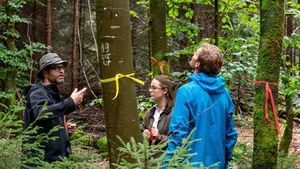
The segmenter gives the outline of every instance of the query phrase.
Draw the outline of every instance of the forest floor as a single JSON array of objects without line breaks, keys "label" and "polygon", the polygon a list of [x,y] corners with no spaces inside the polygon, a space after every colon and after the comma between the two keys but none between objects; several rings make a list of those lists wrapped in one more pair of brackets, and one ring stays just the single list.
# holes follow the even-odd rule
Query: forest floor
[{"label": "forest floor", "polygon": [[[99,135],[101,137],[105,135],[105,126],[104,113],[100,107],[101,106],[92,106],[94,107],[89,107],[82,110],[71,115],[71,118],[75,121],[80,123],[78,124],[86,124],[87,127],[85,132],[95,135]],[[240,120],[236,121],[236,127],[238,131],[238,142],[246,144],[248,148],[252,151],[253,143],[253,122],[252,117],[244,117]],[[292,153],[298,154],[298,158],[300,155],[300,124],[296,123],[294,123],[293,138],[290,147],[289,152]],[[91,161],[92,163],[96,163],[100,168],[104,168],[108,166],[108,159],[104,159],[100,161]],[[281,132],[283,133],[284,129],[283,124],[281,119],[280,125],[281,123]],[[300,169],[300,161],[297,161],[297,167],[294,169]],[[280,140],[282,136],[279,136],[279,140]],[[236,168],[231,168],[234,169]]]},{"label": "forest floor", "polygon": [[[238,131],[238,142],[243,143],[244,143],[249,147],[252,149],[253,145],[253,122],[252,117],[250,118],[245,118],[242,123],[240,122],[236,123],[236,127]],[[290,144],[289,153],[292,154],[297,154],[298,157],[300,157],[300,124],[298,123],[294,123],[293,134],[293,138]],[[283,133],[284,131],[283,122],[282,124],[282,119],[280,119],[281,132]],[[300,160],[298,160],[297,162],[296,160],[297,167],[293,169],[300,169]],[[283,136],[279,136],[279,144],[282,137]]]}]

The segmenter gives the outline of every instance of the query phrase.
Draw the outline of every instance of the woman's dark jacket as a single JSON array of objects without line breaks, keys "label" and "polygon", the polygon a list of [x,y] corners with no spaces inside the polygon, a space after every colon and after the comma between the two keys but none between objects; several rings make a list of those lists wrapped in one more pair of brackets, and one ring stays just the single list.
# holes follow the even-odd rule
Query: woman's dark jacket
[{"label": "woman's dark jacket", "polygon": [[[31,85],[25,88],[26,102],[27,100],[24,116],[24,131],[29,127],[30,123],[32,123],[36,120],[39,115],[50,112],[53,114],[38,121],[33,125],[42,127],[42,129],[38,130],[38,134],[47,133],[56,126],[61,126],[62,128],[55,132],[50,135],[50,138],[54,136],[58,137],[56,140],[47,142],[44,146],[45,156],[44,160],[48,162],[59,161],[61,160],[60,157],[68,157],[71,152],[70,142],[67,129],[64,126],[64,121],[63,116],[69,114],[77,109],[72,98],[68,98],[64,100],[60,99],[59,91],[56,85],[44,85],[40,83],[38,84]],[[25,143],[32,143],[36,140],[32,139]],[[46,110],[42,110],[42,107],[45,105]]]},{"label": "woman's dark jacket", "polygon": [[[157,126],[160,136],[155,138],[156,139],[151,142],[151,145],[156,145],[160,143],[164,142],[168,140],[169,130],[169,126],[173,107],[168,104],[165,107],[165,108],[161,114],[160,115],[159,120]],[[142,131],[146,130],[144,129],[152,128],[153,126],[154,119],[154,115],[156,108],[156,106],[154,106],[148,110],[145,115],[145,118],[142,124]]]}]

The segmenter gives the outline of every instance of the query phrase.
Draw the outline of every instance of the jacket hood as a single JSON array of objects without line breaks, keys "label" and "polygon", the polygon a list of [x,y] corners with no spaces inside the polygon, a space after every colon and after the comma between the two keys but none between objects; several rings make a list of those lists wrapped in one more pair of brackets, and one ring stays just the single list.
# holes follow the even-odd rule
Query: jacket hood
[{"label": "jacket hood", "polygon": [[26,98],[34,91],[38,89],[43,88],[48,92],[52,94],[57,94],[59,91],[57,85],[53,84],[49,85],[45,85],[41,83],[37,83],[39,84],[30,84],[30,85],[25,87],[25,93],[24,93]]},{"label": "jacket hood", "polygon": [[189,75],[189,82],[193,81],[203,88],[203,89],[209,93],[220,93],[224,92],[225,88],[225,79],[222,77],[218,75],[216,76],[208,76],[207,74],[200,72],[202,73],[197,74],[193,74]]},{"label": "jacket hood", "polygon": [[30,85],[25,87],[25,94],[24,92],[25,97],[28,97],[30,94],[31,93],[36,90],[44,86],[40,83],[37,84],[30,84]]}]

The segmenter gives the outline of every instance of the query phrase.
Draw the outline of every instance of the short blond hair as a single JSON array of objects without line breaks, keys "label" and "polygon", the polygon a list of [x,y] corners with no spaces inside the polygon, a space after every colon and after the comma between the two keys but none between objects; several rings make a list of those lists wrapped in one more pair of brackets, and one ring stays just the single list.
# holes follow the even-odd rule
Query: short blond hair
[{"label": "short blond hair", "polygon": [[200,72],[206,73],[207,75],[212,76],[218,75],[220,73],[223,63],[223,56],[220,50],[217,46],[207,43],[203,43],[199,48],[200,52],[198,52],[198,60],[196,61],[200,62]]}]

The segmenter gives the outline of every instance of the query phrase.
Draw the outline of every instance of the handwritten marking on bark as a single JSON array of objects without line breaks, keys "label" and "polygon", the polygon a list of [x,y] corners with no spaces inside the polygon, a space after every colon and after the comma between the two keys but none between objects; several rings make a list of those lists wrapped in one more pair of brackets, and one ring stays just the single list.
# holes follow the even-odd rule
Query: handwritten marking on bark
[{"label": "handwritten marking on bark", "polygon": [[102,55],[101,53],[101,58],[103,65],[108,66],[109,66],[110,62],[111,64],[110,56],[111,56],[109,43],[105,42],[106,43],[102,43],[101,46],[101,51]]},{"label": "handwritten marking on bark", "polygon": [[119,29],[121,27],[117,25],[113,25],[112,27],[111,25],[111,29]]},{"label": "handwritten marking on bark", "polygon": [[109,38],[114,39],[116,37],[114,36],[104,36],[105,38]]}]

